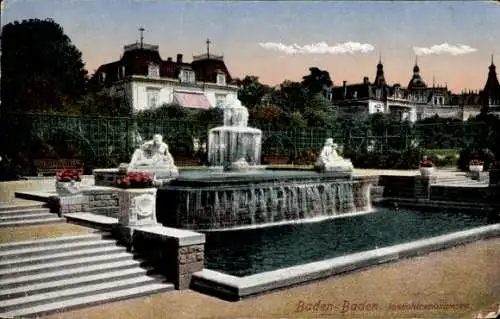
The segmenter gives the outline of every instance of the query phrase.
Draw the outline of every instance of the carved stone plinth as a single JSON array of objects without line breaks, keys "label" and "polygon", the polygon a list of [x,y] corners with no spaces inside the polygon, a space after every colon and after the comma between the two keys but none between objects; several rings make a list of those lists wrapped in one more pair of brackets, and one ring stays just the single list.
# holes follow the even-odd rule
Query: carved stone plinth
[{"label": "carved stone plinth", "polygon": [[80,188],[81,182],[74,181],[68,182],[64,182],[56,181],[56,191],[59,196],[68,196],[75,195],[79,193],[80,193]]},{"label": "carved stone plinth", "polygon": [[131,226],[152,225],[157,224],[156,215],[156,196],[157,188],[146,188],[144,189],[127,189],[121,190],[118,194],[119,205],[120,209],[119,214],[119,223],[123,226]]},{"label": "carved stone plinth", "polygon": [[203,270],[204,266],[204,253],[205,235],[200,233],[179,229],[164,227],[160,225],[152,226],[127,227],[121,233],[125,240],[129,245],[133,246],[133,250],[147,260],[170,281],[180,290],[189,288],[193,273]]}]

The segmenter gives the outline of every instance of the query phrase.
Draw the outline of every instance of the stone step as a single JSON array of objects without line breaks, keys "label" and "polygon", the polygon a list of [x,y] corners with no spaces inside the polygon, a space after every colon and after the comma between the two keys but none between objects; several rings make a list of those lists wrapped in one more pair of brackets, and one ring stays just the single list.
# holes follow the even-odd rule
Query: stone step
[{"label": "stone step", "polygon": [[140,265],[145,263],[140,260],[135,260],[131,259],[122,261],[102,263],[102,264],[87,266],[89,265],[74,267],[69,269],[53,271],[52,272],[14,277],[0,278],[0,286],[2,289],[13,288],[23,285],[29,285],[51,281],[71,278],[96,274],[108,271],[112,271],[142,266]]},{"label": "stone step", "polygon": [[20,209],[10,210],[4,210],[0,211],[0,217],[17,216],[29,215],[39,213],[50,213],[50,209],[48,208],[41,207],[37,208]]},{"label": "stone step", "polygon": [[57,217],[57,215],[52,214],[49,212],[44,212],[42,213],[33,213],[29,214],[19,215],[0,216],[0,223],[5,222],[25,221],[42,219],[44,218],[48,218]]},{"label": "stone step", "polygon": [[89,296],[133,288],[135,287],[139,287],[160,282],[155,278],[147,276],[140,276],[136,277],[100,283],[94,284],[89,284],[84,286],[48,292],[22,297],[0,301],[0,312],[4,312],[36,306],[48,303],[59,302],[69,299],[79,297],[79,298]]},{"label": "stone step", "polygon": [[145,296],[161,292],[170,291],[174,289],[172,284],[166,283],[154,283],[142,286],[103,293],[93,294],[89,296],[72,298],[66,300],[47,303],[32,307],[28,307],[16,310],[0,313],[0,318],[18,317],[27,316],[44,315],[64,310],[68,310],[80,307],[103,304],[103,303],[128,299]]},{"label": "stone step", "polygon": [[8,203],[3,202],[5,203],[0,203],[0,212],[12,210],[17,210],[34,209],[43,208],[45,204],[45,203],[36,202],[30,203]]},{"label": "stone step", "polygon": [[108,254],[98,256],[70,258],[66,260],[41,263],[34,265],[22,266],[4,269],[0,269],[0,278],[11,278],[45,273],[57,270],[61,270],[70,268],[88,266],[120,261],[131,260],[135,257],[131,254],[126,252],[120,252],[116,253]]},{"label": "stone step", "polygon": [[109,254],[127,251],[125,247],[115,246],[104,246],[106,247],[101,247],[89,249],[84,249],[60,253],[32,257],[20,258],[16,258],[0,261],[0,270],[7,268],[15,267],[19,267],[43,263],[59,261],[66,260],[73,258],[81,258],[101,255],[102,254]]},{"label": "stone step", "polygon": [[53,224],[60,223],[64,223],[65,221],[64,219],[57,217],[49,217],[51,218],[31,219],[33,220],[23,221],[16,221],[4,222],[0,222],[0,228],[19,227],[31,226],[40,225]]},{"label": "stone step", "polygon": [[64,244],[66,243],[79,242],[100,240],[104,236],[109,236],[109,233],[94,233],[90,234],[72,236],[69,236],[54,238],[26,241],[14,242],[10,243],[0,244],[0,252],[2,251],[18,249],[22,249],[34,247],[45,247]]},{"label": "stone step", "polygon": [[18,258],[25,257],[33,257],[43,255],[52,254],[58,252],[63,252],[72,251],[80,249],[88,249],[101,247],[108,246],[116,246],[116,242],[113,240],[104,240],[90,240],[79,242],[71,242],[52,245],[44,246],[42,245],[34,247],[24,247],[16,249],[10,249],[3,252],[0,256],[0,260],[4,260],[13,258],[18,257]]},{"label": "stone step", "polygon": [[153,267],[133,267],[135,268],[130,268],[118,270],[111,270],[106,272],[102,272],[97,274],[46,282],[35,284],[24,285],[13,288],[3,289],[0,290],[0,300],[3,300],[11,298],[15,298],[64,289],[74,288],[80,286],[107,282],[125,279],[145,275],[152,271]]}]

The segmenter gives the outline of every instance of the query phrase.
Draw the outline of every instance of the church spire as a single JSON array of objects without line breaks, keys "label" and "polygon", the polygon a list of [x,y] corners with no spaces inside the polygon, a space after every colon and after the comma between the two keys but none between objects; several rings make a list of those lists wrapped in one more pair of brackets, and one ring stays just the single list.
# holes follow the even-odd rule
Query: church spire
[{"label": "church spire", "polygon": [[415,64],[413,70],[414,74],[418,74],[420,72],[418,64],[418,57],[416,54],[415,59]]},{"label": "church spire", "polygon": [[385,78],[382,61],[381,58],[381,53],[379,53],[379,61],[377,65],[376,78],[375,76],[374,84],[379,87],[385,86],[386,84]]}]

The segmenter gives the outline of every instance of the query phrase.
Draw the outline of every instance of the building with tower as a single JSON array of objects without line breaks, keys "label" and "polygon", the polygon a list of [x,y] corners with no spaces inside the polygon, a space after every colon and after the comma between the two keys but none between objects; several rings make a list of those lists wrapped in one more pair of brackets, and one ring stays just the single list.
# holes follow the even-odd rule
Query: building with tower
[{"label": "building with tower", "polygon": [[368,77],[363,77],[363,82],[349,85],[344,80],[342,86],[333,86],[332,91],[332,103],[338,107],[340,112],[345,115],[364,114],[370,114],[380,112],[391,114],[396,120],[406,120],[413,122],[435,116],[465,120],[479,114],[482,108],[487,108],[489,112],[499,113],[500,109],[500,87],[497,77],[493,60],[489,68],[489,72],[485,87],[481,92],[463,91],[459,94],[454,94],[444,85],[436,85],[434,78],[431,86],[426,83],[422,75],[416,58],[412,75],[406,87],[400,84],[388,85],[384,75],[383,65],[380,57],[377,67],[376,75],[373,82],[369,81]]},{"label": "building with tower", "polygon": [[210,39],[206,43],[206,53],[193,57],[191,62],[184,61],[183,54],[177,54],[175,61],[170,56],[164,61],[159,53],[159,46],[143,43],[143,28],[140,28],[141,36],[139,42],[124,46],[123,54],[118,61],[101,65],[97,70],[94,76],[102,89],[111,96],[123,99],[124,103],[128,104],[134,112],[158,107],[164,104],[178,104],[187,108],[207,109],[228,103],[237,98],[238,87],[234,85],[229,71],[226,66],[222,55],[216,55],[210,52]]},{"label": "building with tower", "polygon": [[494,63],[494,59],[492,54],[491,59],[491,65],[489,66],[489,70],[487,80],[484,88],[481,94],[481,105],[485,111],[490,112],[496,112],[494,113],[500,112],[500,86],[498,78],[496,72],[496,67]]}]

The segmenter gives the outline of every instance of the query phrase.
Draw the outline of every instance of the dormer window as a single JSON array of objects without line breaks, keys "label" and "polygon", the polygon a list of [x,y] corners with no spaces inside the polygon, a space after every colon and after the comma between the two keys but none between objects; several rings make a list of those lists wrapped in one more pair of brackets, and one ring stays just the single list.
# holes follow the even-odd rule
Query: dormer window
[{"label": "dormer window", "polygon": [[195,75],[194,71],[190,70],[181,70],[180,74],[179,75],[179,79],[184,83],[195,83]]},{"label": "dormer window", "polygon": [[159,78],[160,76],[159,67],[160,66],[154,63],[150,63],[148,67],[148,77],[153,78]]},{"label": "dormer window", "polygon": [[226,75],[222,73],[218,73],[220,74],[217,74],[217,85],[224,86],[226,85]]}]

